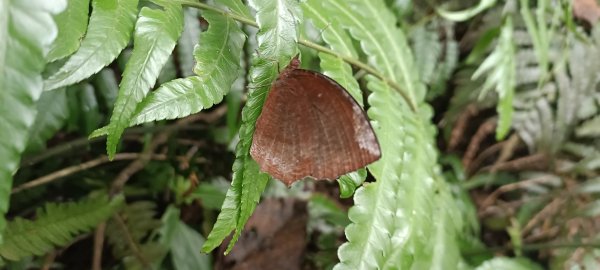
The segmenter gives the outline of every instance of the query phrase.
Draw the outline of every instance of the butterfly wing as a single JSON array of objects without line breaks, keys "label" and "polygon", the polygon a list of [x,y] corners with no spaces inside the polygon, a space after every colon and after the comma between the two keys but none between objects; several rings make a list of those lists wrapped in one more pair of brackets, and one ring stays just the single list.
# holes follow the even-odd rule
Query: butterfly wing
[{"label": "butterfly wing", "polygon": [[277,79],[272,86],[258,119],[250,153],[259,164],[262,171],[266,172],[288,184],[308,176],[318,179],[335,179],[342,175],[363,167],[379,159],[381,154],[378,142],[364,112],[356,102],[339,84],[322,74],[302,69],[295,69]]}]

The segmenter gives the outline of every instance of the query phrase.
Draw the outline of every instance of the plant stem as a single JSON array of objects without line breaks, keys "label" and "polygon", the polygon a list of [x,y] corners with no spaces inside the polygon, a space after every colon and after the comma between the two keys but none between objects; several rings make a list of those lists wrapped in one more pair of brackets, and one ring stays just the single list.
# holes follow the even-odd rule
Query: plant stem
[{"label": "plant stem", "polygon": [[[326,47],[305,39],[301,38],[297,42],[302,45],[339,58],[350,64],[363,70],[381,80],[394,89],[397,90],[413,112],[417,112],[417,108],[416,105],[402,89],[402,87],[379,72],[376,69],[361,61],[352,57],[342,55]],[[231,18],[242,23],[258,28],[259,26],[255,21],[249,18],[206,4],[195,1],[187,0],[179,0],[180,4],[201,9],[210,10]]]}]

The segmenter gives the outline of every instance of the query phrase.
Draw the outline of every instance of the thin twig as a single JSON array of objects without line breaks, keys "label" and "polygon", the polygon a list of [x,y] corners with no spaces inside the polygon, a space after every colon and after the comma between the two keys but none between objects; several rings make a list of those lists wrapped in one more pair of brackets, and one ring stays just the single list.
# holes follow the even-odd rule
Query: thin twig
[{"label": "thin twig", "polygon": [[95,231],[94,236],[94,237],[93,260],[91,269],[94,270],[102,270],[102,264],[101,266],[102,257],[102,253],[104,242],[104,237],[106,226],[106,222],[102,222],[102,223],[98,225]]},{"label": "thin twig", "polygon": [[[53,157],[91,144],[105,139],[102,137],[97,137],[89,139],[88,137],[82,137],[48,149],[40,154],[33,156],[24,157],[21,163],[20,168],[34,165],[40,162]],[[158,126],[146,126],[134,127],[127,129],[124,133],[123,139],[136,140],[139,138],[138,136],[132,137],[133,134],[141,134],[151,132],[160,132],[168,129],[185,130],[190,129],[194,130],[198,128],[194,126],[170,124],[172,125]],[[220,118],[226,111],[226,107],[221,106],[209,112],[204,112],[188,116],[185,118],[190,118],[190,121],[202,121],[207,123],[211,123]]]},{"label": "thin twig", "polygon": [[[107,156],[101,156],[101,157],[76,165],[64,168],[49,174],[27,182],[17,187],[12,190],[12,194],[14,194],[24,190],[43,185],[62,178],[76,173],[82,171],[98,166],[102,164],[110,162]],[[115,156],[114,160],[129,160],[138,158],[142,154],[136,153],[120,153]],[[152,155],[151,158],[159,160],[165,160],[167,157],[164,155]]]},{"label": "thin twig", "polygon": [[[401,86],[388,78],[383,74],[379,72],[374,68],[353,57],[340,54],[326,47],[302,38],[299,38],[298,43],[306,47],[314,49],[321,52],[326,53],[341,59],[348,63],[357,67],[365,71],[379,79],[394,89],[401,95],[413,112],[417,112],[416,104],[414,102],[403,90]],[[259,26],[256,22],[251,19],[218,8],[207,4],[185,0],[179,0],[180,4],[203,9],[210,10],[221,14],[248,25],[258,28]]]},{"label": "thin twig", "polygon": [[464,167],[469,175],[472,173],[471,164],[476,155],[480,148],[484,140],[488,135],[493,133],[495,129],[497,122],[497,118],[490,118],[480,125],[478,129],[471,139],[471,140],[463,157],[462,162]]},{"label": "thin twig", "polygon": [[530,186],[539,184],[552,183],[554,180],[546,177],[539,177],[517,182],[504,185],[500,187],[490,194],[481,205],[484,208],[493,204],[501,194],[512,191],[529,187]]},{"label": "thin twig", "polygon": [[57,251],[52,251],[46,255],[42,266],[40,269],[43,270],[49,270],[54,262],[55,260],[57,255]]}]

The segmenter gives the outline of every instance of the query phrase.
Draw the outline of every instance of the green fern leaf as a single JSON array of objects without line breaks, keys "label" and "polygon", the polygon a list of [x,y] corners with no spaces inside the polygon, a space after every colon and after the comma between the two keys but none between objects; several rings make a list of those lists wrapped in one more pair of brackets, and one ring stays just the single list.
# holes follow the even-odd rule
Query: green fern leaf
[{"label": "green fern leaf", "polygon": [[[303,11],[307,19],[311,19],[313,23],[318,29],[322,29],[322,36],[324,41],[335,51],[340,54],[355,58],[359,57],[348,34],[338,25],[330,25],[328,19],[328,15],[324,13],[320,6],[321,4],[316,0],[309,0],[302,5]],[[353,76],[352,67],[341,59],[335,57],[321,52],[319,55],[321,61],[320,65],[324,74],[332,78],[347,90],[359,104],[363,103],[362,93],[356,80]]]},{"label": "green fern leaf", "polygon": [[421,80],[425,83],[430,83],[434,74],[435,68],[442,51],[442,46],[436,29],[432,30],[427,28],[425,25],[415,27],[411,34],[411,39],[413,43],[413,49],[415,56],[415,61],[418,72],[421,76]]},{"label": "green fern leaf", "polygon": [[497,105],[497,110],[499,117],[496,133],[496,139],[500,140],[504,138],[508,132],[511,126],[513,111],[513,100],[516,84],[516,76],[515,51],[513,41],[513,31],[512,18],[508,16],[503,25],[497,47],[494,50],[484,61],[473,75],[474,80],[478,78],[483,74],[487,72],[487,77],[482,89],[482,96],[486,93],[494,86],[499,97],[499,101]]},{"label": "green fern leaf", "polygon": [[[236,149],[236,160],[233,166],[232,186],[228,191],[220,213],[215,224],[202,249],[206,253],[217,247],[235,228],[235,234],[229,245],[227,252],[233,247],[250,215],[254,210],[262,192],[266,186],[269,176],[259,172],[258,164],[250,157],[249,152],[256,121],[260,113],[271,83],[277,76],[277,63],[284,67],[297,51],[296,43],[297,37],[296,30],[297,22],[301,13],[297,3],[292,0],[253,0],[249,2],[257,11],[257,19],[260,29],[257,35],[259,46],[259,58],[255,59],[250,70],[251,90],[247,102],[242,112],[242,125],[239,132],[240,140]],[[279,62],[273,62],[274,58]]]},{"label": "green fern leaf", "polygon": [[163,9],[151,9],[147,7],[142,8],[135,30],[133,52],[127,63],[118,95],[108,129],[107,151],[110,158],[114,157],[119,140],[124,129],[129,126],[137,106],[154,84],[159,75],[161,69],[168,59],[181,33],[183,26],[183,12],[180,4],[171,2],[163,2]]},{"label": "green fern leaf", "polygon": [[[382,1],[347,1],[335,0],[322,2],[326,14],[336,14],[327,17],[336,19],[338,24],[348,28],[353,37],[361,42],[361,47],[371,61],[371,65],[379,67],[387,77],[403,86],[410,100],[420,105],[419,115],[412,112],[400,94],[382,82],[369,76],[368,88],[373,91],[369,98],[370,108],[368,112],[383,152],[381,159],[368,167],[377,181],[365,185],[357,190],[354,197],[355,205],[349,212],[350,219],[353,223],[346,228],[347,241],[338,251],[340,262],[335,269],[375,269],[398,268],[433,269],[457,265],[460,258],[455,239],[456,224],[452,224],[453,205],[446,186],[437,173],[435,163],[437,156],[433,142],[435,132],[429,120],[432,110],[423,103],[425,89],[413,67],[413,57],[404,35],[395,25],[395,19]],[[442,209],[434,209],[434,204],[447,206]],[[431,220],[435,214],[436,221]]]},{"label": "green fern leaf", "polygon": [[479,1],[478,5],[472,7],[461,11],[448,11],[440,8],[436,8],[436,12],[442,17],[448,20],[462,22],[460,21],[465,21],[480,13],[489,8],[494,6],[497,0],[483,0]]},{"label": "green fern leaf", "polygon": [[223,97],[228,93],[239,72],[241,53],[245,38],[243,33],[238,26],[236,22],[213,11],[206,11],[203,16],[210,24],[209,29],[201,34],[202,46],[197,46],[194,54],[197,63],[193,71],[199,76],[178,79],[164,84],[158,89],[150,94],[139,106],[131,125],[158,120],[179,118],[184,117],[210,107],[222,101]]},{"label": "green fern leaf", "polygon": [[[117,215],[113,216],[107,223],[106,230],[107,239],[110,244],[112,251],[114,257],[123,261],[127,269],[158,269],[157,265],[161,262],[166,254],[166,247],[162,244],[156,238],[151,236],[154,233],[161,227],[161,221],[156,218],[156,203],[149,201],[138,201],[127,205]],[[132,245],[136,246],[133,249]]]},{"label": "green fern leaf", "polygon": [[53,17],[58,27],[58,35],[53,44],[46,58],[48,62],[51,62],[65,57],[72,54],[79,48],[81,40],[85,34],[88,22],[89,6],[89,0],[80,0],[76,1],[70,0],[67,7],[63,12]]},{"label": "green fern leaf", "polygon": [[37,111],[43,113],[38,113],[32,127],[29,132],[29,140],[27,144],[27,152],[34,152],[45,148],[47,140],[51,138],[63,125],[69,114],[67,103],[66,89],[62,88],[57,90],[43,93],[37,103]]},{"label": "green fern leaf", "polygon": [[76,235],[92,230],[95,226],[106,219],[122,206],[123,202],[123,197],[116,197],[109,201],[108,197],[104,196],[97,198],[90,198],[77,202],[73,202],[58,204],[48,203],[43,210],[38,210],[35,221],[26,220],[18,218],[8,224],[7,228],[3,235],[4,235],[5,242],[0,246],[0,256],[9,260],[19,260],[24,257],[36,255],[42,255],[52,250],[54,246],[63,246],[73,240]]},{"label": "green fern leaf", "polygon": [[21,154],[24,150],[28,139],[27,134],[36,117],[36,103],[43,91],[42,73],[45,63],[45,55],[57,34],[57,29],[50,15],[61,12],[66,6],[66,1],[49,2],[42,0],[35,1],[19,1],[3,2],[0,12],[0,130],[6,131],[0,135],[0,213],[0,232],[4,231],[5,223],[4,215],[7,211],[12,183],[12,175],[17,170]]},{"label": "green fern leaf", "polygon": [[247,19],[252,19],[252,17],[248,8],[244,4],[242,0],[219,0],[216,2],[225,6],[232,12],[237,15],[241,16]]},{"label": "green fern leaf", "polygon": [[600,136],[600,115],[596,115],[595,117],[587,121],[586,121],[575,130],[576,135],[579,137],[586,137],[599,138]]},{"label": "green fern leaf", "polygon": [[61,69],[47,79],[44,84],[46,90],[50,90],[69,85],[79,82],[98,72],[105,66],[111,63],[127,45],[130,39],[131,32],[133,28],[137,11],[138,0],[93,0],[93,8],[89,23],[89,27],[86,35],[82,41],[81,46],[75,54],[71,56]]}]

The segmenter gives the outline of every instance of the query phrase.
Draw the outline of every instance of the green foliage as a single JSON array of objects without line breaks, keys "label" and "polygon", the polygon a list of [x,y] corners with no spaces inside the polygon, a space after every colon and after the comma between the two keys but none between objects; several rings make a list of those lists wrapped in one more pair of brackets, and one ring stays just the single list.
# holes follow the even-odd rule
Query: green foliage
[{"label": "green foliage", "polygon": [[[128,44],[133,29],[137,11],[138,0],[131,0],[127,1],[117,0],[93,0],[92,5],[92,13],[89,19],[89,27],[85,36],[81,42],[81,45],[75,54],[73,54],[61,68],[44,82],[44,86],[46,90],[50,90],[69,85],[79,82],[98,72],[105,66],[111,63]],[[79,20],[78,24],[84,23]]]},{"label": "green foliage", "polygon": [[[43,91],[43,86],[41,74],[45,64],[45,55],[57,34],[57,28],[50,15],[61,12],[66,6],[65,1],[55,1],[51,3],[41,0],[36,1],[19,1],[3,2],[0,11],[0,128],[0,199],[0,213],[3,217],[8,210],[8,206],[13,174],[17,169],[21,154],[25,149],[28,138],[29,128],[33,125],[36,115],[36,103]],[[0,221],[0,233],[4,230],[6,220],[1,216]]]},{"label": "green foliage", "polygon": [[37,113],[34,123],[29,131],[29,140],[27,144],[27,152],[34,152],[45,148],[47,140],[51,138],[64,124],[69,115],[67,103],[66,89],[62,88],[57,90],[43,93],[37,103],[37,111],[42,113]]},{"label": "green foliage", "polygon": [[196,62],[194,69],[195,76],[174,80],[162,85],[139,104],[135,116],[130,124],[138,124],[151,121],[184,117],[210,107],[222,101],[224,95],[228,93],[234,81],[238,76],[242,48],[244,41],[244,36],[236,22],[211,11],[207,11],[202,14],[210,24],[208,31],[200,33],[201,46],[197,45],[194,50],[194,55]]},{"label": "green foliage", "polygon": [[116,197],[109,201],[108,196],[100,196],[102,197],[84,199],[78,202],[72,202],[59,204],[49,203],[42,209],[37,210],[35,221],[26,220],[21,218],[17,218],[9,223],[6,230],[3,235],[5,241],[0,247],[0,256],[9,260],[19,260],[25,257],[36,255],[42,255],[49,251],[53,250],[54,246],[63,246],[69,244],[77,235],[88,232],[101,222],[105,220],[122,206],[123,201],[123,197]]},{"label": "green foliage", "polygon": [[[521,1],[520,13],[512,13],[519,1],[508,1],[503,12],[490,0],[461,12],[437,11],[447,19],[463,21],[483,12],[480,25],[471,25],[461,39],[461,53],[473,40],[480,39],[458,73],[453,74],[460,54],[452,23],[430,14],[414,24],[410,12],[418,14],[418,1],[364,0],[248,0],[257,13],[251,13],[242,0],[192,1],[143,0],[133,39],[133,48],[124,49],[130,41],[138,9],[138,0],[92,0],[93,8],[88,27],[88,1],[70,1],[65,11],[55,16],[59,39],[51,43],[56,34],[50,13],[61,12],[40,0],[34,8],[13,1],[8,9],[0,9],[0,83],[0,164],[0,179],[11,179],[26,142],[30,152],[42,149],[49,138],[65,125],[57,142],[70,148],[69,136],[86,134],[113,112],[109,125],[94,132],[92,136],[109,134],[107,150],[112,158],[124,129],[137,124],[185,117],[209,108],[227,98],[227,139],[214,139],[224,129],[222,121],[199,124],[201,141],[184,140],[194,145],[184,156],[177,145],[181,140],[171,140],[150,158],[178,157],[179,167],[154,159],[125,187],[124,194],[141,196],[109,221],[106,230],[113,257],[128,269],[158,268],[191,269],[211,267],[210,257],[196,251],[212,251],[234,232],[226,252],[231,250],[258,203],[270,177],[260,171],[258,165],[249,155],[255,125],[272,82],[298,51],[297,43],[306,45],[301,54],[305,66],[319,70],[341,84],[368,112],[383,152],[381,160],[339,179],[341,198],[353,196],[355,205],[347,213],[326,197],[313,195],[309,205],[311,230],[320,230],[313,260],[316,265],[333,267],[343,225],[347,241],[337,251],[336,269],[468,269],[459,252],[474,254],[465,260],[480,269],[536,269],[540,267],[523,259],[495,258],[480,240],[478,213],[467,191],[477,187],[517,182],[514,175],[499,181],[505,174],[481,175],[467,181],[459,160],[444,160],[454,173],[440,173],[431,108],[425,102],[441,95],[447,86],[459,86],[450,110],[455,116],[473,101],[481,108],[496,106],[499,116],[497,139],[503,138],[512,127],[532,151],[564,152],[569,160],[560,169],[584,178],[599,169],[600,97],[597,92],[600,51],[600,30],[593,28],[591,38],[577,28],[561,29],[559,18],[570,11],[558,7],[550,9],[548,0],[539,0],[534,14],[529,9],[529,1]],[[7,242],[0,247],[0,255],[10,260],[47,253],[57,246],[65,246],[78,234],[101,222],[118,207],[117,202],[106,203],[102,204],[83,202],[48,207],[34,222],[16,218],[4,236]],[[230,190],[204,181],[213,177],[202,159],[222,142],[235,141],[245,76],[249,82],[246,105],[243,109]],[[168,203],[201,205],[203,226],[214,217],[212,210],[222,209],[207,239],[179,219],[179,210],[169,205],[160,222],[153,199],[168,189],[172,192],[163,197]],[[75,185],[57,184],[66,197],[76,197],[79,189],[104,187],[107,179],[114,179],[113,169],[122,164],[106,164],[107,169],[81,171],[82,180]],[[517,254],[528,244],[521,228],[546,201],[539,200],[518,210],[515,224],[510,231]],[[40,169],[19,171],[19,182],[91,157],[68,161],[62,157],[40,165]],[[43,83],[41,75],[45,62],[60,59],[72,54],[63,67],[46,81],[46,89],[56,89],[42,95]],[[22,201],[43,200],[50,189],[40,189],[16,199],[15,214],[22,211]],[[131,135],[147,146],[151,136],[138,134],[162,130],[162,124],[132,129]],[[6,214],[11,181],[2,181],[0,208]],[[584,214],[597,215],[600,209],[595,202],[582,209]],[[592,182],[576,192],[596,193],[597,187]],[[205,148],[203,136],[210,136],[216,143]],[[241,27],[240,23],[260,27],[259,32]],[[305,39],[304,35],[316,38],[326,48]],[[202,34],[200,17],[209,24]],[[48,72],[64,61],[58,61],[45,68]],[[120,55],[116,64],[101,70]],[[192,176],[199,171],[197,187]],[[180,4],[203,9],[183,9]],[[548,191],[548,187],[535,185],[538,190]],[[170,251],[171,261],[162,262]],[[366,63],[377,72],[361,67]],[[82,81],[96,73],[89,83]],[[156,81],[161,85],[150,93]],[[486,99],[475,102],[477,95]]]},{"label": "green foliage", "polygon": [[[427,94],[427,100],[431,100],[440,95],[445,91],[446,85],[457,65],[459,56],[458,45],[454,38],[454,24],[439,20],[434,20],[426,25],[415,25],[410,33],[411,43],[415,58],[415,63],[422,82],[431,87]],[[441,40],[443,35],[445,40]],[[444,30],[442,33],[439,28]]]},{"label": "green foliage", "polygon": [[481,0],[477,5],[467,9],[460,11],[448,11],[443,9],[437,8],[436,12],[442,17],[449,20],[458,22],[465,21],[471,18],[485,10],[495,5],[496,0]]},{"label": "green foliage", "polygon": [[103,104],[107,111],[112,111],[116,99],[118,94],[118,85],[115,74],[112,70],[104,69],[96,75],[92,81],[93,84],[100,96]]},{"label": "green foliage", "polygon": [[259,115],[271,82],[277,77],[277,64],[270,59],[277,59],[281,66],[285,66],[297,50],[296,45],[293,41],[297,40],[295,28],[300,15],[298,5],[293,0],[277,1],[256,0],[249,3],[257,10],[257,19],[260,29],[257,35],[259,56],[255,59],[250,70],[250,90],[248,100],[242,112],[242,125],[239,132],[240,140],[236,148],[236,159],[233,165],[232,187],[228,191],[220,214],[202,249],[205,253],[217,247],[235,228],[235,234],[229,245],[227,252],[229,252],[237,240],[244,226],[257,204],[269,178],[266,174],[259,172],[258,164],[250,157],[249,152],[256,121]]},{"label": "green foliage", "polygon": [[[451,205],[448,190],[436,175],[433,164],[436,154],[432,147],[434,133],[427,122],[430,114],[426,105],[421,105],[424,115],[420,116],[413,113],[398,93],[380,81],[370,77],[368,87],[373,92],[369,98],[370,107],[369,112],[383,152],[381,160],[368,167],[377,181],[358,189],[355,195],[355,205],[348,214],[353,223],[345,229],[348,242],[337,251],[341,261],[335,269],[385,268],[390,267],[407,268],[412,267],[428,269],[457,265],[459,257],[452,246],[457,245],[454,238],[456,226],[450,218],[453,208],[434,210],[432,205]],[[425,94],[425,89],[414,69],[412,55],[402,32],[394,26],[394,19],[380,1],[327,1],[313,9],[322,11],[324,17],[336,19],[340,26],[348,28],[353,37],[361,42],[361,47],[368,56],[373,66],[379,67],[386,76],[402,85],[406,95],[421,104]],[[410,158],[402,158],[402,153],[410,153]],[[420,235],[433,236],[430,240],[421,238]],[[423,179],[430,179],[430,184],[424,184]],[[411,233],[400,236],[405,230]],[[438,217],[434,222],[430,215]]]},{"label": "green foliage", "polygon": [[171,205],[166,211],[162,218],[163,227],[160,230],[161,239],[160,240],[164,245],[168,246],[170,251],[172,264],[176,270],[196,269],[203,270],[213,269],[210,256],[199,252],[199,251],[205,240],[203,236],[180,220],[179,216],[181,211]]},{"label": "green foliage", "polygon": [[53,17],[58,27],[58,35],[46,57],[47,62],[51,62],[63,58],[72,54],[79,48],[81,40],[85,34],[88,22],[89,4],[89,0],[70,0],[65,10]]},{"label": "green foliage", "polygon": [[513,99],[516,83],[516,75],[515,52],[513,41],[513,28],[512,19],[509,15],[505,20],[496,49],[492,52],[473,74],[473,78],[476,79],[484,73],[488,73],[484,84],[480,96],[484,96],[493,86],[500,97],[497,106],[497,110],[499,117],[496,133],[497,140],[503,139],[508,133],[511,126],[513,111]]},{"label": "green foliage", "polygon": [[158,77],[161,69],[168,59],[175,46],[183,27],[183,11],[179,3],[168,2],[161,2],[163,9],[151,9],[147,7],[142,8],[136,25],[134,37],[134,48],[125,68],[118,95],[108,129],[107,151],[110,158],[114,157],[119,140],[123,131],[130,123],[139,102],[143,99]]},{"label": "green foliage", "polygon": [[161,263],[167,251],[166,247],[155,237],[150,236],[161,227],[161,221],[156,218],[155,203],[150,201],[139,201],[126,205],[122,211],[116,214],[107,222],[106,229],[106,235],[109,243],[112,248],[113,257],[122,261],[127,267],[127,269],[148,269],[153,265],[155,266]]}]

